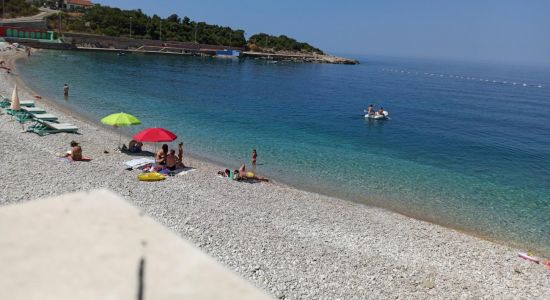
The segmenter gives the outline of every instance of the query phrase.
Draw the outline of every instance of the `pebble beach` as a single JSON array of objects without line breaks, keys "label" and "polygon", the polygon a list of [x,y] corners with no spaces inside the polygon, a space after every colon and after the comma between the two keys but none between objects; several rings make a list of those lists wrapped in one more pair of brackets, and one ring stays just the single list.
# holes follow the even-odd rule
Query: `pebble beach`
[{"label": "pebble beach", "polygon": [[[14,204],[65,193],[105,188],[114,191],[163,225],[185,238],[229,268],[278,299],[444,298],[449,299],[493,298],[502,299],[550,299],[550,271],[541,265],[522,260],[516,253],[529,250],[514,248],[379,208],[299,190],[277,183],[246,183],[233,181],[217,176],[216,172],[225,167],[188,157],[183,162],[196,170],[158,182],[141,182],[137,180],[138,170],[125,170],[124,162],[138,157],[114,151],[119,139],[118,134],[96,123],[86,120],[46,99],[34,99],[36,94],[20,81],[15,68],[10,75],[0,69],[0,93],[10,98],[14,85],[18,84],[20,100],[35,100],[36,105],[59,117],[60,122],[71,123],[79,127],[79,134],[55,134],[42,137],[24,131],[21,125],[4,112],[0,116],[1,189],[0,205]],[[80,142],[85,156],[93,158],[90,162],[69,162],[58,158],[57,153],[67,151],[71,140]],[[12,50],[0,53],[0,59],[13,68],[15,58],[25,56]]]}]

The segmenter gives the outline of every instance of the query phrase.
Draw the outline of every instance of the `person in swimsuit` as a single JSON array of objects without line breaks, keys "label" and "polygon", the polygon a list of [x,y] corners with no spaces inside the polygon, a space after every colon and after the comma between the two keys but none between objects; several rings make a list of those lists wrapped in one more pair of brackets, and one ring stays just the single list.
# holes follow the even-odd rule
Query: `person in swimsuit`
[{"label": "person in swimsuit", "polygon": [[166,165],[166,158],[168,154],[168,146],[167,144],[163,144],[161,148],[156,154],[155,158],[155,162],[160,165]]},{"label": "person in swimsuit", "polygon": [[171,171],[175,171],[177,167],[177,161],[178,159],[175,154],[175,150],[173,149],[171,149],[169,153],[166,156],[166,167]]},{"label": "person in swimsuit", "polygon": [[129,143],[128,148],[129,152],[134,153],[140,153],[142,150],[143,143],[139,142],[135,140],[131,140]]},{"label": "person in swimsuit", "polygon": [[183,144],[181,141],[178,145],[178,151],[177,162],[177,166],[180,167],[185,168],[185,166],[183,162]]},{"label": "person in swimsuit", "polygon": [[252,162],[254,169],[256,166],[257,157],[257,153],[256,149],[253,149],[252,154]]},{"label": "person in swimsuit", "polygon": [[378,115],[383,116],[384,116],[384,110],[382,106],[378,112]]},{"label": "person in swimsuit", "polygon": [[78,161],[82,160],[82,149],[80,145],[75,141],[71,141],[70,146],[71,148],[72,149],[67,152],[66,157],[73,160],[74,161]]},{"label": "person in swimsuit", "polygon": [[375,113],[375,112],[374,108],[372,104],[370,104],[367,110],[367,114],[370,115],[374,115]]}]

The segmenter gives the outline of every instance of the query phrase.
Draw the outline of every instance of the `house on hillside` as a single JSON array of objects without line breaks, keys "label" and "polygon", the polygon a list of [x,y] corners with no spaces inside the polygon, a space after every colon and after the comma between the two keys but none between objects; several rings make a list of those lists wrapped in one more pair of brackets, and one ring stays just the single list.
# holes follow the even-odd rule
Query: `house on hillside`
[{"label": "house on hillside", "polygon": [[63,3],[65,8],[70,10],[77,9],[84,9],[89,8],[93,6],[93,4],[91,1],[87,0],[64,0]]}]

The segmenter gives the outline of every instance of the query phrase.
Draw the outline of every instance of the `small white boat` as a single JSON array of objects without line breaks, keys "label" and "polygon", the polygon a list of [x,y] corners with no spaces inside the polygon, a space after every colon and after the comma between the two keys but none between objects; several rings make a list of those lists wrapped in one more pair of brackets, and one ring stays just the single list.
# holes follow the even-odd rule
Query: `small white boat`
[{"label": "small white boat", "polygon": [[365,114],[365,118],[369,119],[378,120],[384,120],[389,119],[389,113],[386,111],[384,111],[383,114],[379,114],[377,111],[375,114]]}]

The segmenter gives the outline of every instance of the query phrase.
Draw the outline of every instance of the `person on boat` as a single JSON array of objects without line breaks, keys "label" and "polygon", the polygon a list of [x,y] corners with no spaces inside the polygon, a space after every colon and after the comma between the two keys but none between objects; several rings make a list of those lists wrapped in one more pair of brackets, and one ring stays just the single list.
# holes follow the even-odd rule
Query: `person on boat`
[{"label": "person on boat", "polygon": [[374,115],[375,113],[375,112],[374,108],[372,104],[371,103],[368,107],[367,112],[368,115]]},{"label": "person on boat", "polygon": [[177,161],[178,159],[175,154],[175,150],[173,149],[171,149],[169,153],[166,156],[166,165],[167,169],[171,171],[175,171],[177,167]]},{"label": "person on boat", "polygon": [[377,113],[379,116],[384,116],[384,109],[382,106]]},{"label": "person on boat", "polygon": [[166,164],[166,158],[168,154],[168,146],[167,144],[163,144],[161,148],[156,154],[155,157],[155,162],[160,165],[165,166]]},{"label": "person on boat", "polygon": [[132,153],[140,153],[142,150],[143,143],[139,142],[135,140],[131,140],[129,143],[128,147],[128,151]]},{"label": "person on boat", "polygon": [[70,159],[74,161],[78,161],[82,160],[82,149],[78,142],[74,141],[71,141],[70,144],[71,150],[68,151],[65,156]]}]

